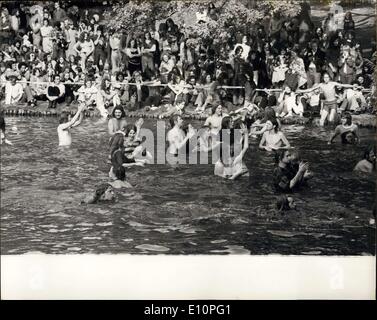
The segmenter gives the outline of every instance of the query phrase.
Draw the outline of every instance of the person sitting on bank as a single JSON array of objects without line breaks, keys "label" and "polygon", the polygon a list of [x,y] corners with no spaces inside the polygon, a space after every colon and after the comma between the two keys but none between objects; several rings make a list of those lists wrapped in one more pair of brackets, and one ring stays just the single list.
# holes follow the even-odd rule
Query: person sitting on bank
[{"label": "person sitting on bank", "polygon": [[24,92],[23,87],[21,83],[17,83],[17,79],[15,75],[11,75],[8,77],[10,81],[6,83],[5,90],[5,104],[8,105],[12,105],[16,104],[20,102],[24,95]]},{"label": "person sitting on bank", "polygon": [[49,108],[56,108],[58,103],[60,103],[64,102],[65,98],[65,87],[63,83],[61,83],[60,75],[56,75],[54,78],[54,82],[48,85],[47,89],[46,96],[49,102],[48,107]]},{"label": "person sitting on bank", "polygon": [[338,125],[335,129],[335,130],[334,134],[332,134],[328,143],[329,144],[331,144],[335,138],[339,135],[340,135],[342,143],[345,144],[352,144],[359,143],[360,141],[358,131],[358,126],[352,122],[352,115],[348,112],[346,112],[342,120],[342,124]]}]

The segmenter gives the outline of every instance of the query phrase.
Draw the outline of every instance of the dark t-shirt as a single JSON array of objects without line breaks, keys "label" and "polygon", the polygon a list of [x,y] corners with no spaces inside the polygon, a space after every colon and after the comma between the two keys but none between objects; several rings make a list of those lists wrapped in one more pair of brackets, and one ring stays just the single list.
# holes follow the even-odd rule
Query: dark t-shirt
[{"label": "dark t-shirt", "polygon": [[292,170],[294,169],[289,167],[283,168],[279,166],[274,170],[273,177],[273,183],[276,191],[281,192],[291,192],[292,190],[290,187],[290,182],[294,177],[297,174]]}]

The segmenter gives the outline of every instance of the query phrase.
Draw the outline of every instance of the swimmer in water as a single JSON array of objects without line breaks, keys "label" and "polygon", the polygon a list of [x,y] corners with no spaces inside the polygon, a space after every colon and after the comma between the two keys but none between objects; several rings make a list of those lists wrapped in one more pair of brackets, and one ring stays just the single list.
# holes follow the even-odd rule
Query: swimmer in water
[{"label": "swimmer in water", "polygon": [[5,136],[6,131],[6,127],[5,120],[2,114],[0,114],[0,145],[3,144],[3,140],[5,144],[12,145],[12,144],[13,143],[6,139],[6,134]]},{"label": "swimmer in water", "polygon": [[279,130],[279,124],[276,119],[271,119],[266,122],[266,131],[264,132],[259,145],[259,148],[263,150],[269,151],[283,149],[289,149],[291,148],[290,144],[282,131]]},{"label": "swimmer in water", "polygon": [[[218,161],[216,162],[214,170],[214,174],[223,178],[231,180],[234,180],[241,176],[249,174],[248,170],[243,162],[243,158],[245,154],[248,149],[248,131],[246,127],[243,123],[239,123],[236,130],[240,130],[241,137],[241,141],[234,141],[235,137],[231,117],[224,117],[222,123],[222,129],[219,133],[221,137],[222,143],[220,146],[220,156]],[[242,148],[239,154],[235,155],[235,143],[240,143]],[[225,135],[229,135],[229,141],[226,142]]]},{"label": "swimmer in water", "polygon": [[[139,119],[134,125],[128,125],[124,130],[124,140],[125,154],[130,164],[131,163],[135,163],[135,164],[139,163],[143,165],[152,159],[152,157],[150,153],[146,151],[145,147],[142,145],[142,141],[139,136],[141,127],[143,123],[143,119]],[[142,159],[140,158],[147,157],[147,159]]]},{"label": "swimmer in water", "polygon": [[115,106],[112,112],[112,118],[109,119],[108,124],[108,131],[109,135],[113,135],[118,131],[127,126],[126,115],[123,107],[119,105]]},{"label": "swimmer in water", "polygon": [[179,152],[182,148],[186,147],[186,143],[195,135],[195,130],[189,123],[187,135],[182,128],[183,123],[183,119],[178,115],[174,115],[169,119],[172,129],[168,131],[167,136],[167,140],[169,143],[167,155],[167,159],[170,164],[178,164],[178,158]]},{"label": "swimmer in water", "polygon": [[285,195],[282,195],[277,198],[276,205],[277,210],[282,214],[286,211],[293,210],[291,209],[296,210],[296,204],[293,197]]},{"label": "swimmer in water", "polygon": [[135,162],[131,163],[125,154],[124,141],[124,133],[116,133],[112,138],[110,149],[111,149],[111,160],[112,166],[109,173],[109,177],[115,181],[110,183],[115,189],[122,188],[133,188],[126,180],[126,169],[124,168],[134,165],[139,165]]},{"label": "swimmer in water", "polygon": [[273,184],[277,192],[292,192],[303,184],[307,178],[311,175],[309,171],[309,164],[303,161],[299,163],[297,170],[291,166],[292,164],[292,156],[290,150],[282,150],[281,152],[276,154],[276,159],[277,166],[274,171],[273,176]]},{"label": "swimmer in water", "polygon": [[100,202],[108,202],[115,201],[116,199],[113,188],[110,184],[106,183],[101,185],[96,189],[94,193],[81,202],[81,204],[96,204]]},{"label": "swimmer in water", "polygon": [[346,88],[354,88],[354,86],[352,85],[337,83],[339,82],[330,81],[330,77],[328,73],[324,73],[323,78],[323,82],[320,83],[313,86],[312,88],[304,90],[297,90],[296,93],[308,93],[318,89],[320,90],[324,97],[323,108],[321,113],[320,126],[324,126],[326,120],[328,117],[328,121],[332,122],[335,120],[335,116],[337,112],[338,101],[336,100],[338,99],[335,88],[337,87]]},{"label": "swimmer in water", "polygon": [[342,120],[342,124],[338,125],[335,129],[335,131],[333,135],[331,135],[330,139],[327,144],[331,144],[335,138],[339,135],[340,135],[342,143],[345,144],[355,144],[360,142],[359,136],[358,133],[358,126],[352,122],[352,115],[348,112],[346,112],[345,115]]},{"label": "swimmer in water", "polygon": [[376,145],[365,150],[363,160],[359,161],[355,167],[353,171],[367,173],[371,173],[375,171],[376,169]]},{"label": "swimmer in water", "polygon": [[84,115],[83,114],[83,110],[85,109],[85,105],[79,105],[78,110],[72,119],[70,115],[68,112],[63,111],[60,117],[59,122],[60,123],[57,129],[59,142],[59,146],[70,146],[72,142],[72,138],[71,136],[70,129],[77,126],[81,124]]}]

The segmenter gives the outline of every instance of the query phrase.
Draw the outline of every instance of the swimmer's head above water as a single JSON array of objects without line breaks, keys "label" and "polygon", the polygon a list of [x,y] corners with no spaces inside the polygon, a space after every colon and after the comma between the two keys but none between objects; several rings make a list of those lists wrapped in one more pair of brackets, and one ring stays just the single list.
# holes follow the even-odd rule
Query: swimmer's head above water
[{"label": "swimmer's head above water", "polygon": [[294,197],[283,195],[282,195],[276,199],[276,208],[277,208],[279,212],[286,211],[293,209],[295,210],[296,208],[296,204],[293,198]]},{"label": "swimmer's head above water", "polygon": [[59,124],[61,124],[66,123],[70,121],[71,117],[70,113],[69,113],[65,111],[63,111],[60,116],[59,120]]},{"label": "swimmer's head above water", "polygon": [[170,117],[169,121],[171,128],[172,128],[176,126],[179,126],[177,127],[181,128],[183,124],[183,120],[181,116],[179,115],[172,115],[174,116]]},{"label": "swimmer's head above water", "polygon": [[113,201],[115,200],[115,196],[113,188],[110,184],[105,183],[97,187],[95,191],[91,197],[83,201],[83,203],[92,204],[93,204],[104,201]]}]

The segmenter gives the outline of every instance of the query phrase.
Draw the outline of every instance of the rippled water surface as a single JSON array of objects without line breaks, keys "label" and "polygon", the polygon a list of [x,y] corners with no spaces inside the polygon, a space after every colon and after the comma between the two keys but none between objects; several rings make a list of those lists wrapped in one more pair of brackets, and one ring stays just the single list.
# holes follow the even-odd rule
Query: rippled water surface
[{"label": "rippled water surface", "polygon": [[[211,254],[318,254],[335,255],[370,254],[375,252],[375,229],[369,226],[375,191],[375,176],[363,176],[352,173],[352,169],[359,159],[365,146],[373,142],[375,131],[368,129],[361,129],[361,146],[326,145],[329,131],[314,127],[285,126],[284,130],[292,145],[300,149],[304,159],[310,161],[315,177],[308,188],[295,194],[298,210],[282,216],[274,211],[275,195],[272,188],[272,173],[274,166],[272,155],[257,150],[258,141],[252,141],[245,160],[251,172],[250,177],[244,177],[235,182],[223,180],[213,175],[213,165],[182,165],[175,167],[164,165],[150,165],[143,168],[131,168],[128,173],[129,182],[134,186],[134,191],[117,191],[117,202],[111,204],[79,205],[80,201],[93,191],[95,186],[107,180],[109,168],[108,159],[108,136],[106,132],[106,123],[88,118],[80,127],[73,129],[73,146],[69,149],[58,149],[57,144],[57,119],[47,118],[7,118],[7,129],[17,126],[19,133],[8,133],[13,146],[1,146],[1,254],[14,254],[33,252],[56,253]],[[156,131],[156,121],[146,121],[145,126]]]}]

